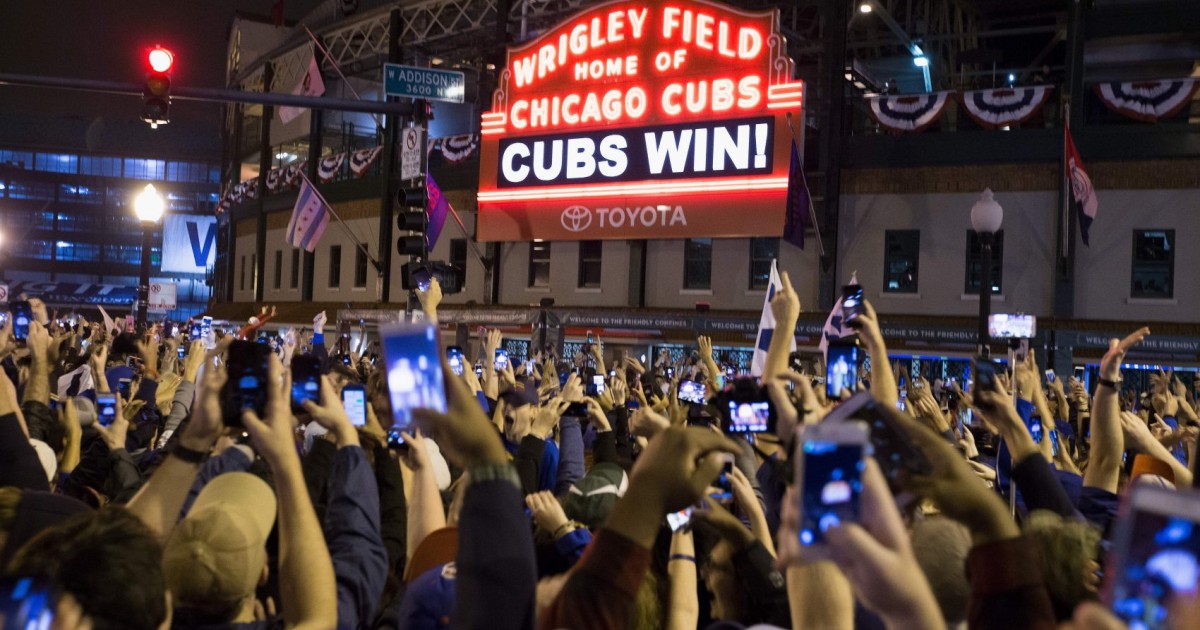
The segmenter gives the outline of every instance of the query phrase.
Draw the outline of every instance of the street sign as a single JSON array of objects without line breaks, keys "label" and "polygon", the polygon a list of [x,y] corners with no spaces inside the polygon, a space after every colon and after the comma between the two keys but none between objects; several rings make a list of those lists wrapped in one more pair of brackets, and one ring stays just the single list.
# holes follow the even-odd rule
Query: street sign
[{"label": "street sign", "polygon": [[414,179],[421,176],[421,154],[423,127],[407,127],[402,129],[401,140],[401,169],[400,173],[401,179]]},{"label": "street sign", "polygon": [[159,282],[151,282],[149,285],[148,300],[148,310],[172,310],[177,308],[177,287],[175,283]]},{"label": "street sign", "polygon": [[9,288],[7,284],[0,284],[0,304],[7,303],[9,298]]},{"label": "street sign", "polygon": [[465,92],[465,77],[463,72],[407,66],[385,62],[384,69],[384,81],[385,95],[457,103],[463,103]]}]

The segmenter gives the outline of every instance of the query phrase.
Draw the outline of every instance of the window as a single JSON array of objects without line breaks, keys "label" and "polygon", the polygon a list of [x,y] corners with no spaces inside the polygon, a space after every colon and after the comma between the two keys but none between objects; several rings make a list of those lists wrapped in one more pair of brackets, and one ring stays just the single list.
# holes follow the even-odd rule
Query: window
[{"label": "window", "polygon": [[695,238],[685,240],[683,288],[691,290],[706,290],[711,289],[712,238]]},{"label": "window", "polygon": [[207,182],[210,173],[210,169],[206,164],[190,162],[169,162],[167,165],[166,176],[168,180],[180,182]]},{"label": "window", "polygon": [[1130,295],[1135,298],[1168,299],[1173,298],[1173,279],[1175,230],[1135,230],[1133,234],[1132,274]]},{"label": "window", "polygon": [[241,258],[241,268],[239,284],[239,290],[245,290],[246,264],[246,257],[244,254]]},{"label": "window", "polygon": [[578,287],[601,287],[602,254],[602,242],[597,240],[579,242],[579,258]]},{"label": "window", "polygon": [[275,255],[274,273],[273,275],[274,279],[273,284],[274,289],[280,289],[282,285],[282,272],[283,254],[282,250],[276,250]]},{"label": "window", "polygon": [[43,200],[53,200],[55,195],[54,185],[42,182],[37,182],[27,181],[25,182],[13,182],[8,188],[8,197],[12,199]]},{"label": "window", "polygon": [[356,250],[356,254],[354,276],[354,288],[365,288],[367,283],[368,267],[368,258],[363,248],[359,247]]},{"label": "window", "polygon": [[467,259],[467,240],[460,238],[450,240],[450,246],[449,263],[454,267],[460,271],[460,278],[465,286],[466,279]]},{"label": "window", "polygon": [[197,194],[193,193],[182,193],[168,192],[166,195],[166,208],[167,212],[175,212],[192,213],[197,210],[196,203]]},{"label": "window", "polygon": [[290,277],[290,287],[294,289],[298,288],[299,275],[300,269],[300,249],[293,249],[291,259],[292,261]]},{"label": "window", "polygon": [[920,230],[887,230],[885,234],[884,269],[884,282],[883,293],[918,293],[918,267]]},{"label": "window", "polygon": [[140,245],[116,245],[108,244],[104,246],[103,254],[105,264],[118,264],[135,265],[140,264],[141,256],[141,249]]},{"label": "window", "polygon": [[59,261],[77,261],[98,262],[100,254],[100,245],[96,244],[80,243],[57,241],[56,246],[57,251],[56,256]]},{"label": "window", "polygon": [[121,159],[113,157],[80,156],[80,174],[110,177],[121,177]]},{"label": "window", "polygon": [[250,259],[250,286],[252,291],[256,291],[257,287],[257,263],[256,254],[251,254]]},{"label": "window", "polygon": [[18,258],[50,260],[55,243],[51,241],[22,239],[22,240],[14,242],[12,249],[14,257]]},{"label": "window", "polygon": [[37,153],[35,157],[35,170],[59,173],[77,173],[78,169],[78,156],[71,154]]},{"label": "window", "polygon": [[330,247],[330,259],[329,268],[328,287],[337,289],[340,285],[341,263],[342,250],[340,245],[334,245]]},{"label": "window", "polygon": [[0,164],[4,164],[21,168],[29,168],[33,163],[33,156],[32,152],[26,151],[22,151],[6,150],[0,149]]},{"label": "window", "polygon": [[144,179],[159,180],[163,178],[165,169],[165,162],[161,160],[126,158],[124,161],[124,177],[132,179]]},{"label": "window", "polygon": [[91,188],[86,186],[71,184],[61,184],[59,187],[59,201],[65,203],[102,204],[104,200],[104,192],[103,188]]},{"label": "window", "polygon": [[[965,290],[966,294],[980,294],[982,261],[981,246],[976,232],[968,229],[967,238],[967,264]],[[991,272],[992,294],[1000,294],[1002,290],[1003,246],[1003,229],[995,234],[992,249]]]},{"label": "window", "polygon": [[528,287],[549,287],[550,269],[550,253],[551,243],[543,241],[535,241],[530,244],[530,250],[528,272]]},{"label": "window", "polygon": [[750,289],[765,290],[769,287],[771,262],[779,257],[779,238],[750,238],[750,272],[749,285]]}]

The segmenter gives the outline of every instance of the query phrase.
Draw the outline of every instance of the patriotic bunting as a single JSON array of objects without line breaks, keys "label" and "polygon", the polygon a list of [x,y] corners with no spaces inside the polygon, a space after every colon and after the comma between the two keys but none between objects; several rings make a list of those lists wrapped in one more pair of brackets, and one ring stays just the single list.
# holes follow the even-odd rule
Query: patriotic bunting
[{"label": "patriotic bunting", "polygon": [[429,152],[440,151],[444,159],[451,164],[459,164],[470,158],[478,149],[480,140],[478,134],[462,134],[464,135],[451,136],[442,138],[430,139],[428,145]]},{"label": "patriotic bunting", "polygon": [[1053,87],[1049,85],[1037,85],[1039,86],[1015,87],[967,91],[959,94],[959,98],[969,116],[979,125],[990,129],[1024,122],[1036,114],[1046,102]]},{"label": "patriotic bunting", "polygon": [[273,193],[278,191],[282,182],[282,168],[274,168],[268,172],[266,180],[266,185],[268,192]]},{"label": "patriotic bunting", "polygon": [[937,92],[927,94],[874,96],[866,97],[871,115],[879,124],[893,132],[920,132],[934,122],[944,111],[950,92]]},{"label": "patriotic bunting", "polygon": [[230,210],[232,206],[231,195],[230,191],[227,190],[222,196],[215,209],[215,213],[218,217]]},{"label": "patriotic bunting", "polygon": [[230,197],[233,204],[241,204],[244,200],[244,188],[242,183],[239,183],[232,186],[230,193]]},{"label": "patriotic bunting", "polygon": [[319,178],[322,183],[327,183],[331,181],[337,176],[346,157],[346,152],[335,154],[321,158],[318,167],[318,174]]},{"label": "patriotic bunting", "polygon": [[307,160],[301,162],[295,163],[287,167],[284,173],[284,185],[289,188],[293,188],[298,185],[303,174],[307,166]]},{"label": "patriotic bunting", "polygon": [[360,178],[365,176],[368,169],[378,158],[382,150],[382,146],[376,146],[376,147],[353,152],[350,156],[350,170],[355,176]]},{"label": "patriotic bunting", "polygon": [[249,200],[254,200],[258,198],[259,187],[257,178],[242,182],[245,198]]},{"label": "patriotic bunting", "polygon": [[1111,110],[1133,119],[1149,122],[1153,122],[1173,116],[1189,103],[1200,85],[1195,78],[1173,80],[1101,83],[1092,86],[1101,101]]}]

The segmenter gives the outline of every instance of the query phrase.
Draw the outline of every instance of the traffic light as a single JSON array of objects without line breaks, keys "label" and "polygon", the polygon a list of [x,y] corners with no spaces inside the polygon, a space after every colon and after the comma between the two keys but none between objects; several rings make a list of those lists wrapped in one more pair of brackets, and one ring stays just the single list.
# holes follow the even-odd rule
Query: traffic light
[{"label": "traffic light", "polygon": [[425,256],[426,204],[426,190],[422,187],[409,187],[400,189],[397,193],[397,204],[400,208],[397,217],[397,228],[402,233],[409,232],[397,240],[397,250],[400,255],[413,256]]},{"label": "traffic light", "polygon": [[156,47],[147,54],[148,70],[143,88],[143,96],[141,118],[153,128],[169,122],[170,94],[171,79],[170,74],[174,61],[173,52],[161,47]]}]

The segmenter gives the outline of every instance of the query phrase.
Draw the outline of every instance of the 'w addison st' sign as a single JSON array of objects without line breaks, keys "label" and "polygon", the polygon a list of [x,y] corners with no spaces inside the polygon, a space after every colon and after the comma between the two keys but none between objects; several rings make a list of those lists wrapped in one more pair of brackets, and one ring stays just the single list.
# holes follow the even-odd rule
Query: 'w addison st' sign
[{"label": "'w addison st' sign", "polygon": [[803,83],[792,79],[792,64],[779,28],[777,11],[747,12],[704,0],[682,0],[674,2],[616,1],[590,8],[530,42],[511,49],[489,112],[483,113],[478,235],[480,241],[559,240],[762,236],[783,234],[791,132],[787,115],[792,114],[797,133],[802,132]]}]

